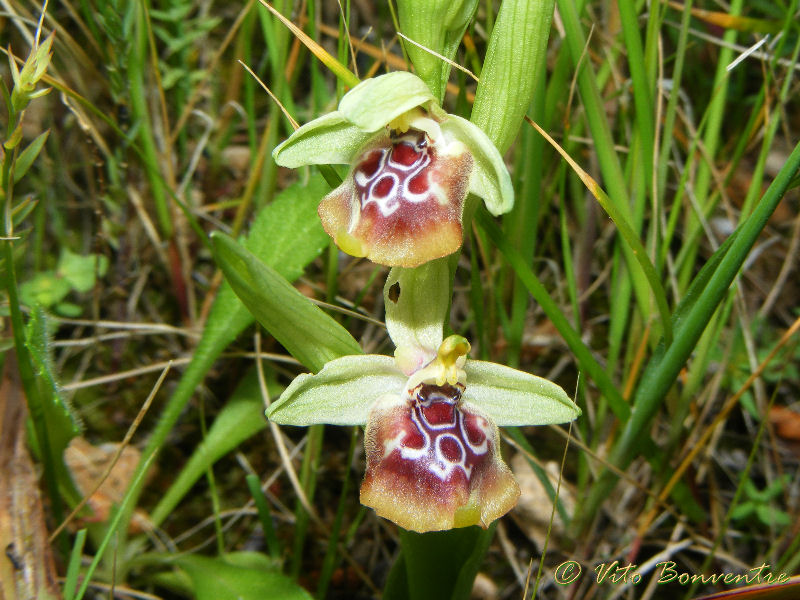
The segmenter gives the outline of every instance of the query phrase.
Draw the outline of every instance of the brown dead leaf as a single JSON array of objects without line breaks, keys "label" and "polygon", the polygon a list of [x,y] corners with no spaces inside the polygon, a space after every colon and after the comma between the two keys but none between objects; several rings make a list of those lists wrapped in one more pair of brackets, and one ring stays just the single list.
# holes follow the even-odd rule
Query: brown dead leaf
[{"label": "brown dead leaf", "polygon": [[770,410],[769,415],[769,419],[774,428],[777,435],[782,438],[794,441],[800,441],[800,413],[785,407],[779,406],[773,406]]},{"label": "brown dead leaf", "polygon": [[[140,452],[135,447],[126,446],[106,478],[94,494],[92,491],[103,476],[118,450],[120,444],[110,443],[94,446],[84,438],[78,437],[72,440],[64,453],[64,459],[79,492],[85,496],[91,494],[88,503],[94,516],[83,520],[87,522],[105,522],[109,517],[113,506],[120,505],[140,458]],[[131,522],[130,533],[139,533],[152,528],[145,513],[141,511],[136,511]]]}]

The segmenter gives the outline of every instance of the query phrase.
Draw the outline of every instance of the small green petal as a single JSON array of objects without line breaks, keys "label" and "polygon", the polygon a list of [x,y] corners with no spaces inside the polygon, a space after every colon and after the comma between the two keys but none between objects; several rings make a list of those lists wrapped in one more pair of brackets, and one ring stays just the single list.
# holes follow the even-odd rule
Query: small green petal
[{"label": "small green petal", "polygon": [[466,389],[464,395],[464,400],[477,406],[491,417],[498,426],[544,425],[568,422],[580,416],[581,410],[570,399],[562,388],[549,380],[491,362],[468,360],[464,368],[466,373]]},{"label": "small green petal", "polygon": [[316,375],[300,374],[267,411],[267,417],[275,423],[305,426],[323,423],[338,425],[365,425],[371,404],[382,394],[395,392],[401,394],[407,378],[397,369],[391,357],[379,355],[346,356],[330,361]]},{"label": "small green petal", "polygon": [[[434,357],[443,339],[443,323],[446,319],[449,302],[449,270],[447,258],[434,260],[412,269],[396,267],[390,271],[384,289],[384,299],[387,329],[392,340],[398,348],[404,351],[409,348],[419,351],[429,351],[428,361]],[[418,363],[415,368],[424,366]]]},{"label": "small green petal", "polygon": [[469,148],[474,160],[474,167],[470,182],[469,191],[483,199],[489,212],[496,216],[510,211],[514,202],[514,192],[510,176],[502,157],[492,142],[481,129],[469,121],[455,115],[449,115],[447,120],[441,125],[443,133],[459,140]]},{"label": "small green petal", "polygon": [[371,136],[352,124],[339,111],[334,111],[303,125],[273,151],[273,158],[277,164],[289,168],[312,164],[349,164],[356,153],[368,140]]},{"label": "small green petal", "polygon": [[398,71],[363,81],[344,96],[339,105],[339,112],[349,121],[365,132],[376,132],[398,117],[416,107],[428,104],[436,104],[434,97],[423,81],[412,73]]}]

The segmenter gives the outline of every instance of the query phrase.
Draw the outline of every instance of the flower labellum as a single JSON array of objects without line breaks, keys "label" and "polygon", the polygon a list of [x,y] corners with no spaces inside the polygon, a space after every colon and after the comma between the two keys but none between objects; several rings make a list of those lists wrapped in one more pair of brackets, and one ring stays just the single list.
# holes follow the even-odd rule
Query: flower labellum
[{"label": "flower labellum", "polygon": [[413,267],[453,253],[461,246],[463,233],[461,223],[464,202],[468,192],[483,197],[489,211],[496,215],[509,211],[513,204],[513,190],[508,172],[498,151],[482,131],[470,122],[442,110],[422,80],[410,73],[396,72],[364,81],[343,97],[338,109],[301,127],[273,152],[277,164],[294,168],[306,164],[350,164],[351,168],[343,183],[324,198],[319,207],[319,214],[324,228],[342,250],[354,256],[364,256],[375,262],[391,266]]},{"label": "flower labellum", "polygon": [[[520,490],[510,471],[499,455],[497,426],[477,408],[464,404],[462,397],[466,387],[456,379],[454,383],[421,382],[401,396],[386,395],[377,399],[369,414],[365,436],[367,469],[360,493],[362,504],[374,508],[379,515],[389,519],[406,529],[418,531],[441,530],[478,524],[485,528],[516,505]],[[442,352],[434,369],[447,368],[441,361]],[[463,339],[452,336],[444,344]]]}]

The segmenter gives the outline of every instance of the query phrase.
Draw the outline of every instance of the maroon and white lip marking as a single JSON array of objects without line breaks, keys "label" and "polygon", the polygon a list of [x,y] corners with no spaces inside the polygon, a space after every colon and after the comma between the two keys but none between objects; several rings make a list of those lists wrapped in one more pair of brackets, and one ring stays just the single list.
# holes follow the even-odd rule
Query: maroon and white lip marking
[{"label": "maroon and white lip marking", "polygon": [[369,414],[365,436],[367,470],[361,488],[361,503],[376,509],[377,514],[393,521],[402,527],[416,531],[429,531],[476,524],[486,527],[513,507],[519,495],[519,489],[510,471],[499,455],[497,427],[475,407],[463,401],[465,385],[438,385],[422,383],[401,397],[389,395],[379,398]]},{"label": "maroon and white lip marking", "polygon": [[[459,407],[463,386],[420,384],[412,394],[410,423],[392,439],[387,441],[384,448],[384,459],[397,450],[396,460],[415,461],[426,466],[428,471],[443,481],[455,476],[463,477],[468,481],[475,467],[489,451],[488,437],[492,434],[487,420],[482,416],[463,413]],[[402,469],[402,465],[398,463],[397,468]]]},{"label": "maroon and white lip marking", "polygon": [[363,210],[371,203],[376,204],[382,215],[387,218],[400,208],[403,202],[418,204],[427,200],[430,187],[428,170],[433,161],[433,151],[424,132],[411,130],[405,135],[394,137],[390,148],[382,148],[371,151],[353,170],[355,189]]},{"label": "maroon and white lip marking", "polygon": [[461,216],[474,161],[466,146],[458,142],[434,141],[424,132],[413,128],[404,133],[384,133],[359,153],[346,180],[321,201],[319,212],[324,229],[343,250],[357,256],[365,256],[374,262],[390,266],[414,267],[455,252],[462,244]]}]

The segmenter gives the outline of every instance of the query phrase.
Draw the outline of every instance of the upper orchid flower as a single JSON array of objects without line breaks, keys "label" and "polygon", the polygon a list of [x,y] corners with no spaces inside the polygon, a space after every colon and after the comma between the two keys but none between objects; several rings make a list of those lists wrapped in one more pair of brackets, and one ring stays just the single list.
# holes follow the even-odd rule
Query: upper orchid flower
[{"label": "upper orchid flower", "polygon": [[392,270],[384,291],[389,334],[398,347],[395,357],[372,355],[345,356],[327,363],[320,373],[299,375],[267,412],[269,419],[282,424],[309,425],[319,423],[343,425],[366,425],[365,440],[367,471],[360,490],[361,502],[406,529],[422,532],[477,524],[485,527],[515,506],[520,492],[512,474],[500,456],[498,426],[556,424],[575,419],[581,412],[559,386],[547,380],[494,363],[466,359],[470,346],[464,338],[455,335],[442,340],[442,316],[439,310],[425,310],[447,295],[446,265],[439,261],[416,270]]},{"label": "upper orchid flower", "polygon": [[351,168],[344,182],[321,201],[319,213],[324,228],[342,250],[354,256],[365,256],[375,262],[391,266],[413,267],[455,252],[462,244],[461,216],[467,192],[482,197],[489,211],[496,216],[509,211],[513,205],[513,190],[508,172],[499,152],[479,127],[462,118],[445,113],[422,80],[409,72],[394,72],[361,82],[343,97],[337,110],[308,123],[297,130],[272,153],[278,165],[294,168],[309,164],[350,164]]}]

